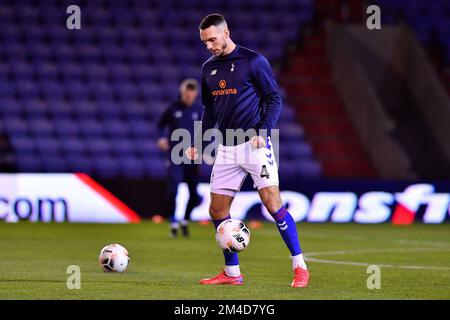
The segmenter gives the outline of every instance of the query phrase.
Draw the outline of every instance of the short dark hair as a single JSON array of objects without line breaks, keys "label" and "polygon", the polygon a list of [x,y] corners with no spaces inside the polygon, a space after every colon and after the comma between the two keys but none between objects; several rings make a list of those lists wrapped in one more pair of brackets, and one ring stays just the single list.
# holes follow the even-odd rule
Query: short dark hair
[{"label": "short dark hair", "polygon": [[190,83],[186,85],[186,89],[188,90],[197,91],[197,85],[192,83]]},{"label": "short dark hair", "polygon": [[197,91],[199,86],[197,80],[193,78],[188,78],[184,80],[183,80],[180,86],[180,91],[186,90]]},{"label": "short dark hair", "polygon": [[227,21],[225,19],[221,14],[215,13],[207,15],[203,18],[199,26],[199,29],[204,30],[210,27],[211,26],[217,26]]}]

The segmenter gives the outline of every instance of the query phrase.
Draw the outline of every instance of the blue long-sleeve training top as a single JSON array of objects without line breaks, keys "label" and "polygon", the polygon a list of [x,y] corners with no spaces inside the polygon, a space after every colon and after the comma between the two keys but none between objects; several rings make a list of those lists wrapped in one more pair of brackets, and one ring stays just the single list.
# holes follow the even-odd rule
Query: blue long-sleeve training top
[{"label": "blue long-sleeve training top", "polygon": [[[281,111],[282,103],[275,78],[268,61],[265,57],[250,49],[237,45],[231,53],[221,57],[212,56],[202,65],[202,100],[204,107],[202,119],[202,131],[213,128],[217,123],[225,141],[226,129],[241,129],[245,131],[249,129],[267,129],[270,136],[270,129],[273,129],[277,122]],[[227,144],[236,144],[232,142]]]}]

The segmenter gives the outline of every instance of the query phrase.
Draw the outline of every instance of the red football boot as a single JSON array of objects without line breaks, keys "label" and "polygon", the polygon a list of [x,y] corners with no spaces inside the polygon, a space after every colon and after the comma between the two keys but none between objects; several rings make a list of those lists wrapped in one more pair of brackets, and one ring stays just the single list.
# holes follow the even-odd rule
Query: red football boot
[{"label": "red football boot", "polygon": [[207,278],[200,280],[200,284],[209,285],[243,285],[243,278],[242,274],[236,277],[230,277],[226,275],[225,271],[222,271],[221,273],[211,278]]},{"label": "red football boot", "polygon": [[309,271],[306,269],[304,269],[300,267],[296,267],[294,270],[294,278],[291,284],[291,286],[296,288],[299,287],[303,288],[307,287],[310,278]]}]

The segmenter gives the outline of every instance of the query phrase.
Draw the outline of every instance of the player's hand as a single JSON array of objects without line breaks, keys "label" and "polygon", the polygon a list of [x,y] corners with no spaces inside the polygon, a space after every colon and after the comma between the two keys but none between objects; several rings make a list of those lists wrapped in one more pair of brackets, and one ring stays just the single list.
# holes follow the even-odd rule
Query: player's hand
[{"label": "player's hand", "polygon": [[251,138],[250,143],[253,149],[258,149],[266,146],[265,139],[263,137],[259,136],[255,136]]},{"label": "player's hand", "polygon": [[164,151],[168,151],[170,147],[169,144],[169,142],[167,138],[161,137],[163,138],[158,139],[157,144],[160,150]]},{"label": "player's hand", "polygon": [[188,159],[193,160],[197,160],[198,158],[199,157],[197,148],[193,147],[188,147],[190,148],[187,148],[185,153],[188,158]]}]

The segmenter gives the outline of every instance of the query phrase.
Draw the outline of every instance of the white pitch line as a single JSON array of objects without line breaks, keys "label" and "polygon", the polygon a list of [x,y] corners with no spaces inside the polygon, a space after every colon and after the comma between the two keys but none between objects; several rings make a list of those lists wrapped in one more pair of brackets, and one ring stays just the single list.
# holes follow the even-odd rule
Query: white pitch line
[{"label": "white pitch line", "polygon": [[325,251],[321,252],[317,252],[305,253],[304,256],[328,255],[338,255],[356,253],[375,253],[380,252],[378,253],[401,252],[417,252],[440,251],[450,251],[450,248],[404,248],[384,249],[374,248],[372,249],[365,249],[345,250]]},{"label": "white pitch line", "polygon": [[450,242],[430,240],[425,240],[407,239],[403,238],[391,239],[378,238],[374,239],[372,237],[362,236],[339,236],[322,233],[315,232],[310,234],[305,233],[305,235],[317,238],[327,239],[331,238],[341,240],[341,239],[348,240],[352,240],[359,241],[368,240],[376,242],[389,243],[394,243],[407,244],[414,245],[412,244],[421,245],[427,245],[441,247],[445,247],[450,248]]},{"label": "white pitch line", "polygon": [[306,258],[305,260],[309,262],[314,262],[330,264],[346,265],[359,266],[364,266],[366,267],[372,265],[376,265],[380,267],[391,268],[412,269],[417,269],[438,270],[450,270],[450,267],[445,267],[425,266],[403,265],[393,265],[383,264],[371,263],[373,264],[367,263],[352,262],[335,260],[330,260],[311,258]]},{"label": "white pitch line", "polygon": [[304,253],[305,259],[307,261],[322,263],[343,265],[362,266],[378,265],[380,267],[391,268],[412,269],[443,270],[450,270],[450,267],[428,266],[402,265],[382,264],[359,262],[355,262],[323,259],[311,258],[311,256],[326,255],[339,255],[357,253],[374,253],[403,252],[420,252],[443,251],[450,251],[450,249],[426,248],[406,248],[402,249],[364,249],[350,250],[328,251],[320,252]]}]

